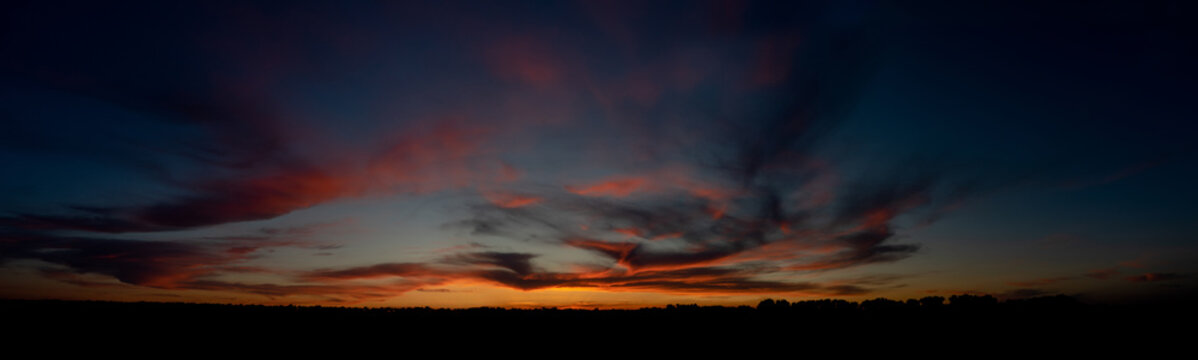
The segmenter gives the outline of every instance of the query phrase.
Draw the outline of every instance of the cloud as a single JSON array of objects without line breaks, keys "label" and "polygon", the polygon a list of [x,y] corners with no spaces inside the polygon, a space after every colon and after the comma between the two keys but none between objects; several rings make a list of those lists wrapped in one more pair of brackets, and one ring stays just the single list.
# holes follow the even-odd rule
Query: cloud
[{"label": "cloud", "polygon": [[531,36],[510,36],[498,39],[489,45],[485,51],[485,57],[493,72],[499,78],[540,89],[546,89],[559,86],[569,77],[564,62],[560,57],[559,50],[543,39]]},{"label": "cloud", "polygon": [[[621,196],[575,196],[568,191],[563,193],[546,191],[535,195],[541,200],[536,208],[513,208],[483,205],[473,207],[469,218],[447,225],[470,230],[474,234],[507,237],[520,240],[551,239],[560,245],[588,251],[612,262],[614,267],[608,270],[638,274],[646,272],[714,267],[750,267],[759,262],[778,264],[769,273],[826,271],[900,260],[916,253],[920,248],[918,244],[894,243],[896,219],[903,215],[946,209],[943,203],[959,201],[960,188],[920,166],[911,166],[912,172],[878,177],[872,182],[857,182],[855,191],[844,191],[816,207],[796,207],[787,194],[816,180],[826,178],[818,174],[807,174],[793,178],[779,176],[776,172],[821,171],[827,167],[768,167],[759,171],[760,176],[771,179],[772,186],[758,186],[720,191],[727,196],[714,197],[707,193],[679,189],[669,190],[657,185],[646,187],[653,190]],[[522,278],[502,273],[488,274],[489,279],[523,288],[558,286],[570,280],[556,275],[537,278]],[[719,217],[707,216],[715,198],[728,205],[726,214]],[[717,171],[705,175],[717,177],[703,181],[717,184],[737,174]],[[748,284],[756,274],[737,281]],[[666,181],[645,182],[656,184],[670,183]]]},{"label": "cloud", "polygon": [[894,234],[888,228],[861,232],[836,238],[838,244],[834,250],[824,250],[831,254],[820,256],[813,256],[810,260],[787,267],[792,270],[826,270],[837,269],[873,263],[897,261],[907,257],[919,250],[920,246],[911,244],[895,245],[882,244]]},{"label": "cloud", "polygon": [[46,278],[73,285],[82,287],[97,288],[120,288],[128,285],[117,282],[109,282],[99,281],[74,271],[54,268],[43,268],[38,270],[39,274]]},{"label": "cloud", "polygon": [[354,184],[349,180],[321,170],[309,168],[279,169],[268,174],[237,179],[205,181],[189,188],[190,194],[178,198],[144,206],[87,209],[83,215],[52,215],[24,214],[0,219],[0,224],[27,230],[76,230],[111,233],[167,231],[236,222],[268,219],[309,207],[343,196],[356,190]]},{"label": "cloud", "polygon": [[436,278],[447,284],[457,282],[483,282],[525,291],[552,288],[592,288],[610,291],[636,291],[695,294],[789,293],[798,292],[834,295],[863,294],[871,290],[858,284],[834,284],[825,286],[817,283],[761,280],[752,278],[767,271],[760,269],[717,267],[695,267],[632,272],[607,269],[567,273],[540,271],[528,261],[535,258],[534,254],[483,252],[458,254],[444,259],[439,263],[453,266],[436,268],[418,264],[381,264],[337,270],[326,270],[312,273],[306,276],[326,283],[335,282],[396,277],[407,279]]},{"label": "cloud", "polygon": [[415,291],[422,292],[443,293],[448,293],[453,292],[452,290],[448,289],[437,288],[429,289],[423,288],[419,288]]},{"label": "cloud", "polygon": [[81,285],[78,275],[95,274],[108,276],[126,284],[169,289],[186,289],[189,283],[226,274],[242,274],[249,273],[278,274],[283,273],[275,269],[245,264],[258,258],[263,250],[286,247],[320,250],[331,246],[310,238],[320,232],[348,224],[345,220],[278,228],[262,228],[250,234],[213,237],[160,240],[140,240],[106,237],[67,236],[41,232],[11,231],[0,231],[0,262],[9,260],[32,259],[62,266],[42,273],[48,277]]},{"label": "cloud", "polygon": [[434,273],[427,265],[419,263],[385,263],[364,267],[360,267],[341,270],[319,270],[313,271],[306,275],[306,278],[317,280],[345,280],[368,279],[390,277],[422,276]]},{"label": "cloud", "polygon": [[1136,163],[1125,166],[1098,178],[1090,179],[1076,179],[1068,180],[1062,183],[1061,187],[1072,190],[1076,190],[1103,185],[1116,182],[1156,168],[1175,160],[1178,154],[1174,153],[1162,153],[1146,159],[1141,159]]},{"label": "cloud", "polygon": [[792,70],[794,52],[800,44],[797,36],[788,36],[780,34],[759,41],[754,60],[755,64],[750,80],[752,86],[762,87],[775,85],[784,83]]},{"label": "cloud", "polygon": [[1017,289],[998,294],[997,298],[1008,299],[1019,299],[1036,297],[1043,296],[1053,293],[1054,292],[1033,288],[1020,288],[1022,289]]},{"label": "cloud", "polygon": [[[484,130],[457,124],[455,120],[447,120],[407,132],[392,140],[363,167],[330,166],[322,167],[296,164],[289,162],[227,178],[194,181],[183,185],[187,194],[147,205],[115,207],[71,207],[78,215],[21,214],[0,218],[0,226],[29,230],[76,230],[111,233],[173,231],[228,223],[269,219],[338,199],[358,197],[374,194],[417,193],[484,184],[498,177],[492,176],[503,171],[498,161],[480,165],[472,161],[480,153]],[[529,198],[514,198],[504,205],[526,206],[537,201]]]},{"label": "cloud", "polygon": [[[104,238],[66,237],[35,234],[10,234],[0,235],[0,262],[19,259],[33,259],[63,267],[41,269],[38,273],[47,278],[82,287],[107,287],[137,286],[174,290],[206,290],[253,294],[273,298],[291,296],[318,296],[333,300],[351,299],[356,301],[388,298],[426,286],[435,286],[444,282],[443,273],[426,264],[380,264],[368,267],[339,270],[317,270],[298,276],[276,269],[241,265],[252,258],[249,251],[222,251],[227,246],[224,242],[186,241],[150,241]],[[222,280],[222,275],[260,273],[282,276],[283,283],[250,283]],[[383,283],[361,283],[357,280],[388,279]],[[108,276],[120,282],[101,281]]]},{"label": "cloud", "polygon": [[1085,276],[1096,279],[1101,279],[1103,280],[1111,278],[1119,274],[1119,270],[1116,266],[1111,268],[1099,269],[1087,272]]},{"label": "cloud", "polygon": [[325,284],[309,284],[287,285],[263,283],[251,284],[236,282],[209,280],[195,280],[180,284],[181,289],[223,291],[236,292],[260,295],[272,298],[303,295],[314,296],[324,296],[333,301],[342,301],[345,297],[357,301],[389,298],[418,289],[422,286],[436,285],[436,282],[415,282],[401,281],[380,285],[344,284],[333,285]]},{"label": "cloud", "polygon": [[1151,282],[1170,281],[1188,278],[1187,275],[1175,273],[1145,273],[1143,274],[1126,277],[1125,280],[1133,282]]},{"label": "cloud", "polygon": [[442,261],[453,264],[454,263],[476,265],[490,265],[509,270],[520,276],[528,275],[534,273],[531,261],[536,255],[524,253],[492,252],[478,252],[474,253],[467,253],[450,256]]},{"label": "cloud", "polygon": [[494,205],[505,208],[516,208],[534,205],[542,201],[540,197],[534,196],[530,196],[512,193],[496,192],[483,192],[483,196]]},{"label": "cloud", "polygon": [[63,237],[33,234],[7,234],[2,237],[0,260],[19,259],[34,259],[65,266],[75,273],[93,273],[107,275],[129,284],[162,288],[175,288],[185,281],[217,273],[222,266],[233,264],[245,259],[245,253],[219,251],[219,247],[208,244],[197,244],[173,242],[75,237]]},{"label": "cloud", "polygon": [[1044,278],[1025,281],[1015,281],[1007,282],[1008,285],[1016,286],[1021,287],[1037,287],[1049,285],[1064,281],[1072,280],[1075,277],[1053,277],[1051,278]]},{"label": "cloud", "polygon": [[644,187],[647,181],[643,178],[625,177],[605,180],[600,182],[581,186],[566,186],[566,190],[580,195],[595,196],[603,196],[626,197]]}]

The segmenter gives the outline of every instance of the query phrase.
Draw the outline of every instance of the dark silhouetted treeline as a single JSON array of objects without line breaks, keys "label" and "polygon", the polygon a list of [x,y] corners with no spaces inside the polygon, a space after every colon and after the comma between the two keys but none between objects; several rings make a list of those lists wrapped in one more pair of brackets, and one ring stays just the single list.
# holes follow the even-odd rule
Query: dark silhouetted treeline
[{"label": "dark silhouetted treeline", "polygon": [[900,301],[879,298],[860,302],[830,299],[794,301],[766,299],[754,307],[680,305],[632,310],[592,310],[476,308],[462,309],[236,305],[176,303],[31,300],[0,300],[0,315],[8,328],[22,329],[27,336],[80,336],[155,337],[170,334],[228,338],[235,341],[256,338],[390,337],[451,339],[456,338],[572,338],[576,336],[634,336],[677,339],[715,338],[747,340],[756,339],[833,339],[846,342],[848,338],[923,339],[967,339],[978,341],[995,336],[1010,340],[1049,342],[1062,336],[1117,341],[1186,335],[1162,329],[1181,324],[1190,325],[1194,310],[1175,307],[1086,305],[1066,295],[1002,301],[991,296],[958,295],[947,298],[937,296]]}]

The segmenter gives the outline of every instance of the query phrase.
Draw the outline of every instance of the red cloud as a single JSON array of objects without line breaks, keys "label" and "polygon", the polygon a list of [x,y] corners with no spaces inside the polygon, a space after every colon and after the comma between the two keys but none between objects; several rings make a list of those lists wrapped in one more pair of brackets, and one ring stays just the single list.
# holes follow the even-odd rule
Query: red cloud
[{"label": "red cloud", "polygon": [[565,186],[566,190],[579,195],[596,196],[626,197],[634,193],[645,192],[661,192],[671,190],[682,191],[699,198],[718,203],[734,197],[740,190],[727,189],[717,184],[696,178],[690,171],[683,168],[671,167],[641,175],[623,175],[610,177],[590,184],[583,185]]},{"label": "red cloud", "polygon": [[756,87],[771,86],[784,83],[791,74],[794,60],[794,54],[798,46],[798,38],[793,36],[775,36],[759,42],[755,59],[756,63],[751,73],[750,84]]},{"label": "red cloud", "polygon": [[545,42],[531,37],[510,37],[497,41],[485,50],[486,59],[492,70],[498,77],[542,89],[554,87],[560,84],[565,78],[564,66],[555,49]]},{"label": "red cloud", "polygon": [[612,231],[626,235],[630,237],[640,237],[644,236],[644,231],[637,228],[616,228]]},{"label": "red cloud", "polygon": [[496,192],[488,192],[484,191],[483,196],[494,205],[504,208],[517,208],[536,204],[542,201],[542,198],[536,196],[532,196],[508,193]]},{"label": "red cloud", "polygon": [[609,179],[593,184],[582,186],[566,186],[566,190],[580,195],[593,196],[602,196],[627,197],[632,193],[641,189],[646,185],[647,181],[645,178],[633,177],[621,177]]},{"label": "red cloud", "polygon": [[[500,174],[509,173],[505,168],[488,168],[477,160],[485,153],[484,146],[490,131],[485,128],[470,125],[460,118],[446,118],[426,128],[415,128],[404,132],[370,162],[365,180],[372,187],[402,192],[424,192],[471,185],[490,179],[501,179]],[[484,165],[492,165],[499,162],[495,160]]]},{"label": "red cloud", "polygon": [[1131,276],[1124,279],[1133,282],[1148,282],[1167,281],[1181,279],[1185,278],[1185,275],[1174,273],[1145,273],[1141,275]]},{"label": "red cloud", "polygon": [[[383,193],[410,193],[434,191],[467,186],[477,186],[506,179],[502,174],[511,175],[512,171],[485,157],[484,144],[489,133],[483,128],[465,125],[462,119],[441,120],[424,128],[416,127],[393,140],[364,166],[341,164],[323,167],[294,162],[285,162],[227,179],[205,180],[182,184],[191,194],[149,205],[120,208],[76,208],[90,214],[79,216],[45,215],[26,214],[8,218],[0,218],[0,224],[29,229],[43,230],[66,229],[115,233],[176,230],[235,222],[269,219],[337,199]],[[513,205],[529,205],[532,199],[514,199]]]},{"label": "red cloud", "polygon": [[136,221],[157,226],[172,228],[185,228],[230,222],[267,219],[325,202],[355,190],[351,180],[313,168],[283,169],[274,173],[242,180],[225,180],[201,185],[202,195],[155,205],[137,211],[134,216]]}]

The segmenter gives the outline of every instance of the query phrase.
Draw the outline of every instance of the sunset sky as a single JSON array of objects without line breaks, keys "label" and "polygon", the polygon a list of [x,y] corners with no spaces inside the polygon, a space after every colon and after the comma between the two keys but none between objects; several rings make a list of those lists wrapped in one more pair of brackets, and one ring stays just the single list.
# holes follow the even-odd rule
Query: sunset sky
[{"label": "sunset sky", "polygon": [[899,299],[984,293],[1007,299],[1066,293],[1093,302],[1173,301],[1198,295],[1198,128],[1195,102],[1194,13],[1184,2],[859,1],[539,1],[291,2],[269,5],[245,1],[31,2],[4,4],[0,43],[0,298],[369,306],[630,308],[671,304],[743,305],[769,298]]}]

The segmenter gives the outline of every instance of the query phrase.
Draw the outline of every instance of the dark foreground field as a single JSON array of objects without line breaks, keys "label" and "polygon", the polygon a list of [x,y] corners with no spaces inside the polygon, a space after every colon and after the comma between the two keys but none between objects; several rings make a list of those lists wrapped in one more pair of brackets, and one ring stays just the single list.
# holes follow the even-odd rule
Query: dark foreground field
[{"label": "dark foreground field", "polygon": [[1194,338],[1192,310],[1178,307],[1088,305],[1063,296],[999,302],[989,296],[955,296],[948,299],[933,297],[903,302],[881,299],[858,302],[827,300],[790,302],[766,300],[754,307],[704,307],[684,305],[634,310],[581,310],[480,308],[462,309],[318,307],[171,303],[28,300],[0,300],[0,314],[7,330],[17,329],[23,338],[41,337],[134,340],[158,337],[202,337],[244,341],[268,339],[401,338],[407,341],[422,339],[522,339],[528,341],[602,339],[675,339],[703,343],[703,338],[724,341],[833,341],[847,344],[859,340],[1003,343],[1018,344],[1034,343],[1055,344],[1083,340],[1089,346],[1108,344],[1132,345],[1188,342]]}]

